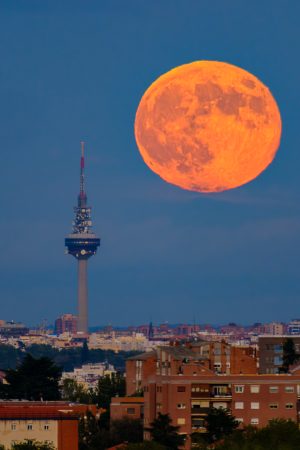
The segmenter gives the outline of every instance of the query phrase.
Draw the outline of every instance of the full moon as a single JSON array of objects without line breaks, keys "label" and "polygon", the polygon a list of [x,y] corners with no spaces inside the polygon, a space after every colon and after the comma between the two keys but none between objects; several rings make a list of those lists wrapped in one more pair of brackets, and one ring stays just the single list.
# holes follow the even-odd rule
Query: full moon
[{"label": "full moon", "polygon": [[166,181],[184,189],[201,192],[218,192],[238,187],[256,178],[273,160],[280,143],[281,129],[281,119],[278,107],[269,89],[255,76],[243,69],[227,63],[212,61],[196,61],[173,69],[159,77],[144,93],[137,110],[135,122],[135,136],[138,147],[145,162],[153,171]]}]

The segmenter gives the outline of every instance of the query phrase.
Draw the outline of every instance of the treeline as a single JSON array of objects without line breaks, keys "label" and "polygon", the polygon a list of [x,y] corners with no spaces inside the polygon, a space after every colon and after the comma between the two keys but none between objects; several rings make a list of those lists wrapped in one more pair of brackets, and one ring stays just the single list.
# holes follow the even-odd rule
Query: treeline
[{"label": "treeline", "polygon": [[18,349],[10,345],[0,344],[0,370],[14,369],[21,364],[26,354],[29,354],[35,358],[40,358],[45,357],[49,358],[64,371],[71,371],[75,368],[85,363],[95,363],[106,362],[113,365],[117,371],[123,372],[125,369],[125,362],[128,357],[135,355],[140,352],[131,352],[121,351],[117,353],[112,350],[107,350],[95,349],[89,350],[86,348],[57,349],[49,345],[42,345],[34,344],[26,348]]}]

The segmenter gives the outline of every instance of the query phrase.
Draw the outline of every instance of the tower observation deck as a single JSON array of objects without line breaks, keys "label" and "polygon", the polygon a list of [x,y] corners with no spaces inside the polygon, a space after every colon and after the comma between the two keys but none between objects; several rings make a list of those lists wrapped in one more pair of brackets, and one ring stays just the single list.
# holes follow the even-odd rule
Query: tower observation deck
[{"label": "tower observation deck", "polygon": [[67,236],[65,240],[66,252],[75,257],[78,261],[78,331],[86,333],[88,332],[88,294],[87,271],[87,263],[89,258],[96,254],[97,249],[100,245],[100,239],[92,232],[91,207],[87,205],[87,196],[85,190],[84,167],[85,167],[84,146],[84,142],[81,142],[80,178],[80,192],[79,192],[77,205],[74,209],[75,214],[75,218],[73,222],[73,226],[72,233]]}]

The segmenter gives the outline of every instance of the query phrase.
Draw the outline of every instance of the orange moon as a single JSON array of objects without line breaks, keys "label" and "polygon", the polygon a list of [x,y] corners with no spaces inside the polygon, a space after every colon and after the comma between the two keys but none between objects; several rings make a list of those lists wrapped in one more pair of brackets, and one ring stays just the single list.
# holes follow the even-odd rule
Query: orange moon
[{"label": "orange moon", "polygon": [[135,122],[135,136],[138,147],[145,162],[153,171],[166,181],[184,189],[201,192],[217,192],[235,188],[249,182],[258,176],[273,160],[280,143],[281,129],[281,119],[278,107],[270,91],[260,80],[250,73],[236,66],[224,62],[208,61],[196,61],[173,69],[159,77],[144,93],[137,110]]}]

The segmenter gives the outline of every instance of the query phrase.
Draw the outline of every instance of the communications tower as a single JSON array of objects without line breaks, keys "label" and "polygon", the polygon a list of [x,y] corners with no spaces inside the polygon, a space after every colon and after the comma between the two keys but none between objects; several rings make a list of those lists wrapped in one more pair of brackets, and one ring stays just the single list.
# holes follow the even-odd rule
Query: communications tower
[{"label": "communications tower", "polygon": [[85,191],[84,168],[85,164],[84,153],[84,142],[81,142],[80,178],[80,189],[77,206],[74,208],[75,216],[73,223],[72,233],[67,236],[65,240],[66,252],[75,257],[78,261],[78,331],[86,333],[88,332],[88,300],[87,265],[88,259],[92,256],[96,254],[97,249],[100,245],[100,239],[92,232],[91,207],[87,205],[87,196]]}]

